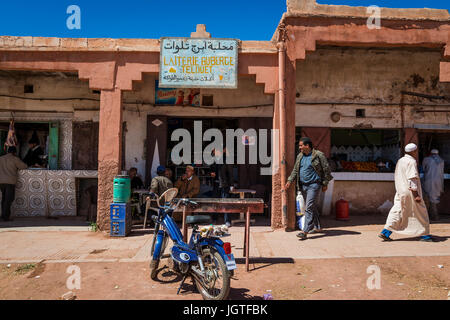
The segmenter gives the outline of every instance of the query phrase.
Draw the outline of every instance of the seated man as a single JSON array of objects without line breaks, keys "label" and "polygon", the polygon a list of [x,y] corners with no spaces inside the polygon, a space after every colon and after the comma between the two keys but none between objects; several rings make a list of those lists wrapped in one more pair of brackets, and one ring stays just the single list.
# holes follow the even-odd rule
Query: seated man
[{"label": "seated man", "polygon": [[144,185],[140,177],[137,176],[137,168],[133,167],[129,169],[129,175],[131,182],[131,188],[132,190],[137,189],[141,189],[145,186]]},{"label": "seated man", "polygon": [[[151,180],[150,191],[151,192],[155,193],[156,195],[160,196],[167,190],[171,188],[173,188],[173,184],[171,180],[165,176],[166,168],[161,165],[157,167],[157,176],[156,176]],[[152,205],[150,201],[150,197],[146,196],[146,202],[144,212],[147,212]],[[153,207],[157,207],[155,203],[153,203]],[[152,223],[152,221],[149,222]]]},{"label": "seated man", "polygon": [[195,198],[199,194],[200,190],[200,181],[198,177],[194,173],[194,168],[191,166],[187,166],[185,174],[176,181],[175,186],[179,191],[177,197],[180,198]]},{"label": "seated man", "polygon": [[167,190],[173,187],[173,184],[171,180],[165,176],[166,169],[164,166],[160,165],[157,169],[157,176],[153,178],[151,182],[150,191],[153,192],[159,196],[165,192]]}]

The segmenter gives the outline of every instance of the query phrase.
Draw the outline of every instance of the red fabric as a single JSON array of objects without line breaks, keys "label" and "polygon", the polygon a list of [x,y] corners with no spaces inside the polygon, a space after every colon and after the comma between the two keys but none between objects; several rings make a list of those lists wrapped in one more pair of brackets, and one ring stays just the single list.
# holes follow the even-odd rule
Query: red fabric
[{"label": "red fabric", "polygon": [[[417,144],[415,145],[419,146],[419,140],[418,133],[417,129],[413,128],[405,128],[404,131],[404,144],[402,147],[402,152],[404,152],[404,148],[407,144],[412,143]],[[416,158],[416,161],[420,160]]]},{"label": "red fabric", "polygon": [[331,129],[327,127],[302,127],[302,137],[309,137],[312,141],[313,145],[315,149],[323,152],[328,159],[331,153]]}]

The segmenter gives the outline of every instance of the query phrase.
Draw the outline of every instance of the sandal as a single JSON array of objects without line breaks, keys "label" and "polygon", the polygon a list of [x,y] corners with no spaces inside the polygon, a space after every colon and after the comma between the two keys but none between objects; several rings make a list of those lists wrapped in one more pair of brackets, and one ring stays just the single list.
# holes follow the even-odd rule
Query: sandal
[{"label": "sandal", "polygon": [[307,238],[307,234],[305,232],[301,231],[296,235],[296,236],[300,238],[302,240],[308,239]]}]

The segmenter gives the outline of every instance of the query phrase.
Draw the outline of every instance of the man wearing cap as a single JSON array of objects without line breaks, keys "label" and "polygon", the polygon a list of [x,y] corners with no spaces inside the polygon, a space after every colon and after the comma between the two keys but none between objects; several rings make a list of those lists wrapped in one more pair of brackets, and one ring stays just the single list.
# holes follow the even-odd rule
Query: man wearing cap
[{"label": "man wearing cap", "polygon": [[417,163],[415,159],[418,155],[418,149],[415,144],[411,143],[405,146],[405,155],[398,160],[395,171],[395,184],[396,192],[394,200],[394,204],[390,211],[384,228],[378,236],[385,241],[391,241],[390,235],[393,231],[402,234],[414,236],[421,236],[420,240],[429,242],[434,241],[430,235],[428,213],[423,198],[419,173],[417,167]]},{"label": "man wearing cap", "polygon": [[180,198],[195,198],[199,194],[200,190],[200,181],[198,177],[194,173],[194,167],[187,165],[185,174],[176,181],[175,186],[179,191],[177,197]]},{"label": "man wearing cap", "polygon": [[437,209],[437,204],[439,204],[441,195],[444,191],[444,161],[439,155],[439,151],[436,149],[432,149],[430,156],[424,158],[422,165],[424,172],[424,183],[423,187],[425,196],[425,200],[427,207],[429,211],[431,220],[439,220],[439,215]]},{"label": "man wearing cap", "polygon": [[36,131],[34,131],[32,136],[30,140],[28,142],[28,146],[29,148],[27,153],[23,159],[23,163],[24,161],[29,167],[40,168],[43,166],[43,162],[41,158],[44,154],[44,152],[39,144],[40,144]]},{"label": "man wearing cap", "polygon": [[173,187],[173,185],[172,181],[165,176],[165,174],[166,168],[161,165],[157,167],[157,176],[153,178],[151,182],[150,191],[160,196],[163,193],[167,190]]},{"label": "man wearing cap", "polygon": [[16,146],[8,146],[7,154],[0,157],[0,190],[2,194],[1,208],[2,214],[2,218],[5,222],[10,220],[11,206],[14,200],[15,196],[15,185],[17,181],[17,176],[18,170],[27,168],[26,164],[20,160],[20,158],[16,156]]}]

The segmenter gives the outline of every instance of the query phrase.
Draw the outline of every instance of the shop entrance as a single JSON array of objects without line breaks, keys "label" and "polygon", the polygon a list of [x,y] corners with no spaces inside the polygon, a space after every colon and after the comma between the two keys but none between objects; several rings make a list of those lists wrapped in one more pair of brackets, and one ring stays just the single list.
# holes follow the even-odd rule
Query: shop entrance
[{"label": "shop entrance", "polygon": [[[147,144],[146,179],[148,185],[155,175],[157,166],[161,164],[171,169],[173,174],[172,180],[175,181],[184,174],[187,164],[175,165],[171,158],[172,150],[180,141],[171,141],[172,133],[177,129],[182,128],[188,130],[191,136],[191,154],[192,164],[195,170],[195,174],[199,177],[201,185],[198,198],[204,198],[213,197],[212,193],[214,181],[210,174],[211,170],[209,165],[202,163],[194,164],[195,155],[194,152],[194,121],[201,121],[202,130],[202,134],[209,129],[218,129],[223,133],[224,141],[224,146],[226,142],[225,129],[242,129],[244,132],[249,129],[255,129],[258,134],[260,129],[267,129],[269,133],[273,122],[272,118],[205,118],[183,117],[149,116],[147,126]],[[246,159],[245,164],[236,164],[236,153],[235,156],[235,163],[233,166],[233,175],[235,187],[243,189],[252,189],[256,191],[254,197],[264,199],[264,202],[270,206],[270,202],[272,189],[272,179],[271,175],[262,175],[260,170],[263,166],[259,162],[256,164],[249,164],[249,148],[246,144]],[[264,215],[264,224],[270,225],[270,211],[268,208]],[[202,146],[202,150],[212,142],[210,141],[203,141]],[[239,141],[235,138],[235,146],[244,141]],[[270,156],[270,138],[268,144],[268,151]]]},{"label": "shop entrance", "polygon": [[[38,141],[44,153],[40,156],[41,160],[40,167],[51,169],[57,169],[58,163],[58,123],[38,122],[16,122],[14,126],[18,142],[17,151],[17,156],[22,159],[24,159],[29,149],[28,141],[34,136]],[[9,128],[9,122],[0,122],[0,145],[2,146],[0,149],[0,155],[6,154],[6,150],[3,147],[6,141]]]},{"label": "shop entrance", "polygon": [[450,215],[450,131],[444,130],[419,130],[419,171],[423,171],[421,169],[422,162],[425,157],[429,155],[432,149],[437,149],[439,152],[439,156],[445,161],[444,174],[444,193],[441,197],[440,203],[438,206],[438,213],[445,215]]}]

